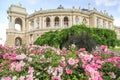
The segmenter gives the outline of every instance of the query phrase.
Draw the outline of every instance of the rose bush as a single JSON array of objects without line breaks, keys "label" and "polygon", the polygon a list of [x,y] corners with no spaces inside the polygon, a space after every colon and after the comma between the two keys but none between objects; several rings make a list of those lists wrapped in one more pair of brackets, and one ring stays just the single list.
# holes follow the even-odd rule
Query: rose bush
[{"label": "rose bush", "polygon": [[33,46],[23,47],[12,47],[0,46],[0,80],[120,80],[120,56],[114,56],[114,52],[112,51],[107,50],[107,46],[102,45],[101,47],[97,47],[96,50],[90,53],[88,52],[83,48],[76,50],[75,47],[71,47],[68,51],[65,47],[61,50],[57,49],[53,47],[47,46],[39,46],[31,45]]}]

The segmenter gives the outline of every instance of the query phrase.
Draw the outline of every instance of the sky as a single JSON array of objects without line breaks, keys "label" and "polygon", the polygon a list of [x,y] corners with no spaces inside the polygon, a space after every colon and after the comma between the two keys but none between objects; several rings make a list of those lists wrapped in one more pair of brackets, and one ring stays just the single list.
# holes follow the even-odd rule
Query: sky
[{"label": "sky", "polygon": [[20,2],[22,5],[22,7],[25,7],[27,11],[28,14],[30,14],[34,13],[35,9],[37,11],[41,9],[42,7],[42,10],[51,9],[55,9],[60,5],[61,5],[65,8],[72,8],[74,6],[75,8],[79,8],[80,6],[81,10],[83,8],[88,8],[88,3],[92,4],[91,5],[92,10],[94,8],[95,8],[99,11],[102,10],[102,11],[106,10],[107,11],[109,15],[113,15],[114,19],[114,25],[116,26],[120,26],[120,0],[0,0],[0,38],[3,38],[1,39],[3,40],[0,39],[0,44],[4,44],[4,43],[6,39],[6,29],[8,29],[8,22],[7,15],[8,17],[7,12],[7,11],[10,6],[11,5],[13,4],[18,5]]}]

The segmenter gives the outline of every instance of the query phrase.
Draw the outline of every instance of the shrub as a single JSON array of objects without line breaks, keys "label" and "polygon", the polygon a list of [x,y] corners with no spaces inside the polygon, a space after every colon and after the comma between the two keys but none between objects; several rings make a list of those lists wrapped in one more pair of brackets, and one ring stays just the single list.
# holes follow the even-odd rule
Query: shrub
[{"label": "shrub", "polygon": [[116,46],[120,46],[120,40],[116,40]]},{"label": "shrub", "polygon": [[114,53],[111,51],[107,50],[107,46],[102,45],[101,47],[98,47],[96,51],[92,52],[92,54],[88,54],[90,53],[86,51],[83,48],[76,51],[72,46],[70,50],[64,49],[60,50],[53,47],[45,46],[39,46],[31,45],[33,46],[23,47],[10,47],[0,46],[0,80],[119,80],[120,78],[120,57],[118,56],[114,56]]}]

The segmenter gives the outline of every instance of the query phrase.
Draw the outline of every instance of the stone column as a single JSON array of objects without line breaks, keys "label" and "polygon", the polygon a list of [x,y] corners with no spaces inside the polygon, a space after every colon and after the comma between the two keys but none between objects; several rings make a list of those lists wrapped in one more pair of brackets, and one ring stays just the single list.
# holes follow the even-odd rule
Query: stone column
[{"label": "stone column", "polygon": [[54,25],[54,16],[51,16],[50,19],[51,20],[50,25],[51,28],[55,28]]},{"label": "stone column", "polygon": [[64,28],[64,23],[63,16],[60,16],[60,27],[63,28]]},{"label": "stone column", "polygon": [[41,29],[43,29],[43,17],[41,15],[41,21],[40,19],[41,23],[40,21],[41,25]]},{"label": "stone column", "polygon": [[104,20],[104,28],[106,28],[106,20]]},{"label": "stone column", "polygon": [[46,28],[45,23],[45,17],[43,17],[43,18],[42,22],[43,20],[42,25],[43,27],[41,28],[45,29]]},{"label": "stone column", "polygon": [[12,17],[10,15],[8,19],[9,21],[9,29],[12,29],[12,24],[11,26],[12,22]]},{"label": "stone column", "polygon": [[30,32],[31,28],[31,23],[32,22],[28,21],[28,29]]},{"label": "stone column", "polygon": [[101,18],[100,22],[100,26],[102,29],[103,20]]},{"label": "stone column", "polygon": [[89,19],[88,17],[87,20],[87,25],[90,26]]},{"label": "stone column", "polygon": [[15,17],[11,17],[11,21],[9,25],[9,27],[11,30],[15,30]]},{"label": "stone column", "polygon": [[34,29],[38,28],[37,27],[37,22],[36,21],[37,19],[35,17],[34,22]]},{"label": "stone column", "polygon": [[77,24],[76,23],[75,20],[75,16],[73,14],[73,25]]},{"label": "stone column", "polygon": [[114,29],[113,24],[112,22],[110,23],[111,27],[110,29]]},{"label": "stone column", "polygon": [[39,17],[39,29],[41,29],[41,17]]},{"label": "stone column", "polygon": [[69,16],[69,27],[73,26],[72,25],[72,16]]},{"label": "stone column", "polygon": [[21,27],[23,32],[24,30],[25,32],[25,20],[23,18],[22,20],[23,24],[22,22],[22,27]]},{"label": "stone column", "polygon": [[106,28],[108,29],[109,28],[108,23],[108,21],[106,21]]},{"label": "stone column", "polygon": [[97,23],[96,25],[97,21],[97,17],[95,16],[94,16],[94,26],[97,27]]}]

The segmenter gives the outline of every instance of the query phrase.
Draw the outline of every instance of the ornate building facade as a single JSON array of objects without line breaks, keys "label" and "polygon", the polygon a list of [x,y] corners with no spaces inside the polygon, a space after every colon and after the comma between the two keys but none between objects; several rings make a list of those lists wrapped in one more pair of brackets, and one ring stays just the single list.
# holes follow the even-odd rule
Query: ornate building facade
[{"label": "ornate building facade", "polygon": [[[18,46],[24,44],[28,45],[33,43],[37,38],[38,37],[44,33],[49,31],[52,30],[60,30],[64,28],[68,28],[72,26],[73,25],[81,24],[85,24],[89,27],[105,28],[110,29],[114,29],[113,22],[114,20],[112,16],[109,16],[107,12],[106,11],[102,12],[103,11],[98,11],[94,8],[95,9],[90,9],[90,5],[88,5],[88,9],[77,9],[74,7],[70,9],[67,9],[65,8],[61,5],[56,9],[42,10],[36,11],[32,14],[28,15],[25,8],[20,5],[11,5],[8,10],[7,13],[8,13],[9,25],[9,29],[7,29],[6,34],[7,35],[6,44],[4,45],[11,46]],[[18,25],[19,25],[19,30],[15,27]]]}]

